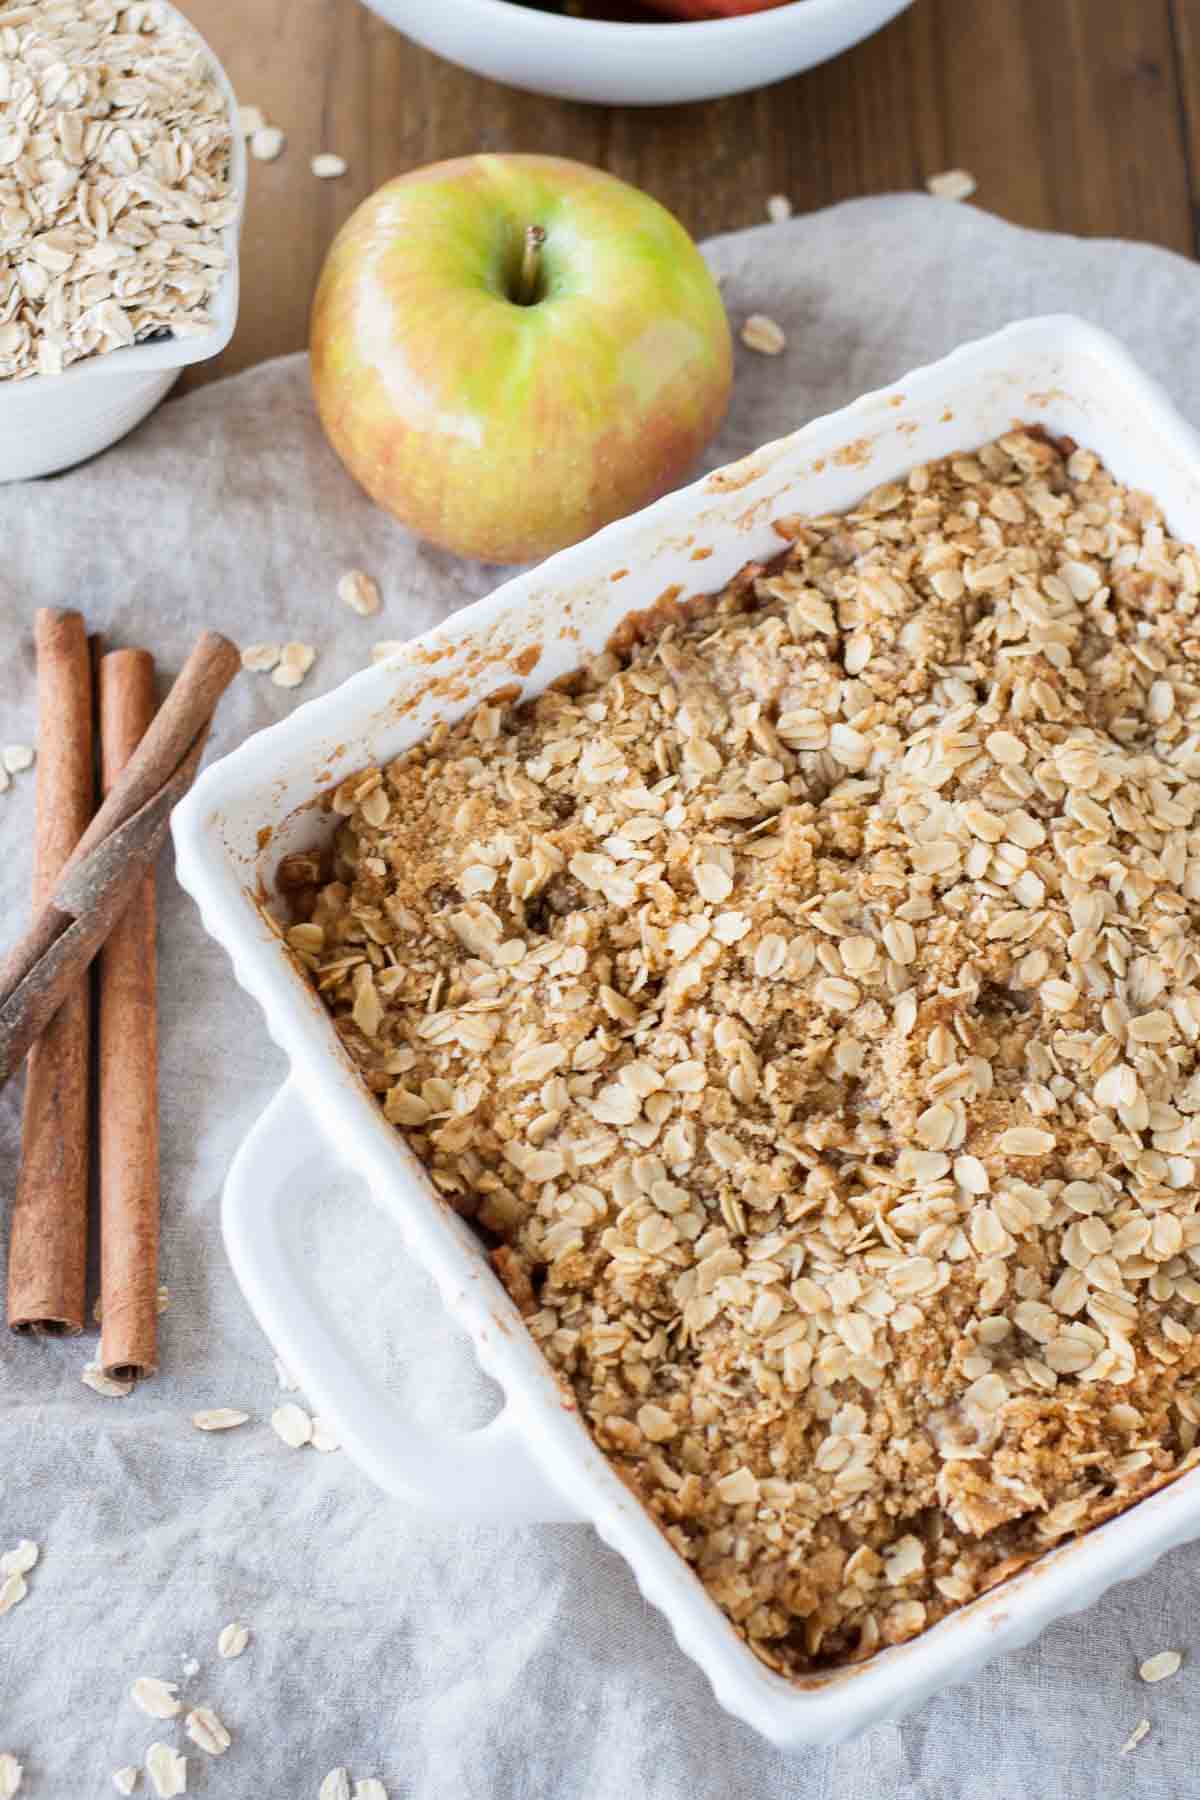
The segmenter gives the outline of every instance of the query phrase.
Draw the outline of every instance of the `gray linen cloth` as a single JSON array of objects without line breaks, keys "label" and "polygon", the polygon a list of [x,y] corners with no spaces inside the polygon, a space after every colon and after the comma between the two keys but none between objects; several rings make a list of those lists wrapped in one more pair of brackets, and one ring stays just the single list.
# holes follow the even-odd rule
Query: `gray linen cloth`
[{"label": "gray linen cloth", "polygon": [[[157,1737],[189,1752],[189,1792],[234,1800],[312,1800],[332,1766],[382,1779],[392,1800],[919,1800],[1099,1800],[1117,1794],[1166,1800],[1197,1791],[1191,1724],[1200,1680],[1197,1555],[1186,1549],[899,1724],[884,1724],[849,1746],[782,1755],[722,1712],[622,1563],[584,1527],[466,1528],[415,1513],[380,1495],[344,1456],[286,1449],[267,1424],[280,1395],[268,1347],[233,1282],[218,1235],[218,1192],[234,1149],[286,1073],[281,1058],[165,862],[160,879],[164,1275],[163,1372],[125,1400],[99,1398],[78,1379],[94,1339],[30,1344],[0,1330],[0,1549],[28,1536],[44,1547],[26,1600],[0,1620],[0,1747],[20,1755],[29,1800],[92,1800]],[[222,705],[213,748],[218,754],[365,664],[373,641],[415,635],[494,586],[500,576],[421,545],[359,493],[329,451],[312,414],[304,358],[288,357],[170,404],[110,454],[58,478],[0,491],[0,744],[35,739],[32,616],[38,604],[78,605],[113,644],[148,643],[170,675],[203,625],[248,641],[299,638],[320,649],[298,695],[244,674]],[[970,339],[1027,314],[1069,309],[1111,328],[1200,423],[1200,273],[1155,248],[1031,235],[971,209],[909,195],[868,200],[717,240],[706,247],[735,321],[762,310],[785,326],[789,347],[775,360],[738,349],[734,405],[708,463],[731,459]],[[477,1424],[495,1404],[464,1343],[362,1194],[315,1179],[302,1211],[329,1297],[416,1415]],[[134,1708],[128,1687],[144,1673],[181,1681],[187,1702],[211,1701],[234,1736],[219,1763]],[[0,798],[2,934],[9,940],[26,914],[35,781],[25,774]],[[356,618],[334,598],[338,575],[359,566],[380,579],[386,609],[374,620]],[[0,1219],[14,1187],[19,1113],[16,1083],[0,1095]],[[1137,1662],[1166,1646],[1189,1652],[1177,1678],[1150,1689],[1137,1680]],[[220,1437],[192,1429],[191,1412],[216,1405],[246,1408],[253,1422]],[[216,1635],[233,1618],[247,1621],[253,1641],[239,1661],[218,1658]],[[1151,1733],[1124,1759],[1118,1747],[1143,1715]]]}]

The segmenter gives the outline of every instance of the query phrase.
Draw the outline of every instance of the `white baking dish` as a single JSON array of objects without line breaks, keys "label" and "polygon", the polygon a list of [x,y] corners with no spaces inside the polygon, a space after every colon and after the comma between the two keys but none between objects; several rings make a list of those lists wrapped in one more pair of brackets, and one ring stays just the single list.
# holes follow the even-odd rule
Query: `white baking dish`
[{"label": "white baking dish", "polygon": [[239,284],[238,243],[247,185],[245,145],[238,125],[236,98],[226,73],[207,43],[176,8],[164,8],[184,24],[207,54],[227,106],[231,132],[230,186],[237,203],[237,215],[221,236],[229,261],[211,305],[211,323],[205,331],[189,337],[168,337],[129,346],[71,364],[60,374],[0,381],[0,482],[32,479],[72,466],[110,446],[140,423],[167,393],[184,367],[217,356],[230,341],[237,321]]},{"label": "white baking dish", "polygon": [[[780,1745],[840,1740],[973,1673],[992,1655],[1025,1643],[1057,1616],[1083,1607],[1181,1541],[1200,1535],[1200,1471],[1191,1473],[1077,1543],[1061,1548],[916,1640],[863,1663],[789,1685],[757,1661],[598,1451],[574,1415],[467,1227],[438,1199],[416,1161],[358,1082],[322,1009],[261,918],[254,896],[283,853],[313,841],[322,827],[308,801],[360,764],[390,757],[503,685],[535,692],[603,645],[620,619],[678,585],[687,592],[717,589],[748,559],[778,550],[769,522],[780,513],[839,510],[915,464],[992,439],[1019,420],[1038,421],[1097,450],[1119,478],[1154,493],[1177,534],[1200,540],[1200,441],[1112,339],[1070,317],[1019,323],[743,459],[523,575],[377,667],[256,736],[205,774],[174,816],[179,875],[291,1063],[291,1077],[245,1141],[227,1180],[224,1217],[228,1251],[252,1309],[321,1412],[336,1421],[347,1450],[385,1489],[453,1516],[498,1519],[585,1519],[628,1560],[646,1597],[664,1611],[682,1648],[705,1669],[720,1703]],[[354,1169],[397,1225],[506,1396],[499,1418],[471,1436],[420,1430],[408,1422],[323,1313],[297,1248],[292,1177],[322,1160]]]}]

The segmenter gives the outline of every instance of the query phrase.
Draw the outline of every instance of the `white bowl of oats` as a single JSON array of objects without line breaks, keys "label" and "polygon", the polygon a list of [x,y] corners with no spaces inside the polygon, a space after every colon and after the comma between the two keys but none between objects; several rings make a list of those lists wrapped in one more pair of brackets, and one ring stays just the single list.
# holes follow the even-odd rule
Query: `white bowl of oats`
[{"label": "white bowl of oats", "polygon": [[[227,1249],[252,1310],[348,1451],[385,1490],[454,1518],[587,1520],[622,1555],[727,1709],[782,1746],[841,1740],[968,1676],[1200,1532],[1200,1420],[1191,1375],[1200,1343],[1200,960],[1194,946],[1200,835],[1200,440],[1112,338],[1074,319],[1018,324],[762,449],[563,553],[252,740],[204,774],[173,817],[178,874],[290,1062],[290,1077],[234,1159],[223,1200]],[[349,1167],[392,1219],[505,1395],[498,1419],[465,1436],[415,1425],[333,1325],[296,1237],[295,1178]]]},{"label": "white bowl of oats", "polygon": [[126,7],[106,6],[11,7],[0,19],[8,92],[0,144],[0,481],[50,474],[99,452],[133,428],[164,396],[184,366],[218,355],[233,334],[238,307],[238,236],[246,186],[245,153],[232,88],[214,54],[183,16],[162,0]]}]

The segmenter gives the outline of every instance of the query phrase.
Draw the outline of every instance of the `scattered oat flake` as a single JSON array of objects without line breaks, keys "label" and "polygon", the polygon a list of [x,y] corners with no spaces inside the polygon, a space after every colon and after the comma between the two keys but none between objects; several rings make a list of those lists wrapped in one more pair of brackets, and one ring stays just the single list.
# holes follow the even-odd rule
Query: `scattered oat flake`
[{"label": "scattered oat flake", "polygon": [[353,1800],[388,1800],[388,1795],[383,1783],[378,1778],[368,1777],[357,1780],[353,1792]]},{"label": "scattered oat flake", "polygon": [[345,1768],[335,1768],[324,1777],[319,1789],[318,1800],[352,1800],[348,1773]]},{"label": "scattered oat flake", "polygon": [[267,672],[274,668],[280,659],[281,647],[273,643],[256,643],[242,649],[241,658],[242,666],[250,672]]},{"label": "scattered oat flake", "polygon": [[1149,1658],[1141,1664],[1138,1671],[1142,1680],[1150,1685],[1172,1677],[1181,1668],[1182,1654],[1175,1650],[1165,1650]]},{"label": "scattered oat flake", "polygon": [[299,1448],[310,1443],[313,1433],[313,1422],[309,1414],[297,1404],[288,1402],[276,1409],[271,1416],[271,1424],[278,1437],[290,1447]]},{"label": "scattered oat flake", "polygon": [[405,648],[404,643],[399,640],[382,640],[374,645],[370,654],[372,664],[379,664],[388,660]]},{"label": "scattered oat flake", "polygon": [[341,1441],[332,1426],[319,1415],[315,1415],[312,1420],[312,1432],[311,1441],[313,1448],[322,1453],[330,1453],[338,1451],[342,1448]]},{"label": "scattered oat flake", "polygon": [[223,1659],[231,1660],[241,1656],[249,1644],[250,1634],[247,1626],[239,1621],[233,1621],[222,1628],[217,1641],[218,1652]]},{"label": "scattered oat flake", "polygon": [[23,1770],[21,1764],[12,1752],[2,1752],[0,1756],[0,1800],[13,1800],[21,1788]]},{"label": "scattered oat flake", "polygon": [[771,222],[782,222],[792,216],[792,203],[786,195],[780,194],[772,194],[766,202],[766,210],[768,218]]},{"label": "scattered oat flake", "polygon": [[39,1548],[32,1540],[22,1539],[15,1548],[0,1555],[0,1573],[6,1576],[14,1574],[24,1575],[35,1567],[39,1559]]},{"label": "scattered oat flake", "polygon": [[275,685],[287,688],[298,686],[314,662],[317,653],[312,646],[298,642],[289,642],[283,646],[278,665],[273,670],[271,678]]},{"label": "scattered oat flake", "polygon": [[96,1393],[105,1397],[127,1397],[133,1390],[135,1383],[131,1380],[122,1379],[108,1375],[94,1362],[89,1362],[82,1368],[80,1377],[82,1382]]},{"label": "scattered oat flake", "polygon": [[30,768],[35,760],[35,751],[31,746],[23,744],[10,744],[3,749],[3,765],[7,773],[14,774]]},{"label": "scattered oat flake", "polygon": [[275,126],[266,125],[255,131],[250,139],[249,146],[251,154],[258,161],[269,162],[277,159],[285,146],[286,140],[284,132]]},{"label": "scattered oat flake", "polygon": [[113,1772],[112,1779],[114,1786],[121,1795],[128,1796],[132,1794],[137,1786],[140,1778],[140,1771],[135,1765],[127,1765]]},{"label": "scattered oat flake", "polygon": [[380,589],[374,579],[364,572],[356,569],[348,571],[339,578],[337,586],[338,597],[348,608],[360,616],[369,616],[379,612],[381,605]]},{"label": "scattered oat flake", "polygon": [[213,1709],[205,1704],[190,1710],[185,1721],[185,1730],[188,1737],[210,1756],[220,1756],[229,1748],[232,1740],[229,1732]]},{"label": "scattered oat flake", "polygon": [[238,127],[243,137],[250,137],[256,131],[262,128],[266,122],[264,114],[259,107],[251,104],[240,104],[237,108],[237,115]]},{"label": "scattered oat flake", "polygon": [[1149,1719],[1143,1718],[1135,1727],[1129,1736],[1122,1745],[1120,1754],[1125,1755],[1132,1752],[1148,1734],[1151,1728]]},{"label": "scattered oat flake", "polygon": [[187,1789],[187,1759],[170,1746],[160,1742],[154,1742],[149,1746],[146,1757],[146,1768],[159,1800],[175,1800],[176,1796],[185,1794]]},{"label": "scattered oat flake", "polygon": [[0,1584],[0,1615],[5,1614],[22,1601],[27,1596],[28,1588],[23,1575],[19,1571],[7,1574]]},{"label": "scattered oat flake", "polygon": [[199,1411],[192,1415],[192,1424],[201,1431],[214,1432],[230,1430],[247,1422],[250,1416],[247,1412],[226,1408]]},{"label": "scattered oat flake", "polygon": [[963,169],[953,169],[930,176],[926,182],[927,191],[933,196],[953,201],[964,201],[976,192],[977,184],[973,176]]},{"label": "scattered oat flake", "polygon": [[179,1684],[152,1677],[139,1677],[133,1684],[130,1690],[131,1697],[140,1710],[152,1717],[163,1720],[177,1716],[183,1708],[177,1696]]},{"label": "scattered oat flake", "polygon": [[313,156],[310,165],[313,175],[321,179],[334,179],[347,173],[347,163],[343,158],[335,153],[325,152]]},{"label": "scattered oat flake", "polygon": [[765,355],[778,355],[785,349],[787,341],[785,333],[776,321],[766,315],[756,313],[749,316],[741,326],[740,339],[747,348]]}]

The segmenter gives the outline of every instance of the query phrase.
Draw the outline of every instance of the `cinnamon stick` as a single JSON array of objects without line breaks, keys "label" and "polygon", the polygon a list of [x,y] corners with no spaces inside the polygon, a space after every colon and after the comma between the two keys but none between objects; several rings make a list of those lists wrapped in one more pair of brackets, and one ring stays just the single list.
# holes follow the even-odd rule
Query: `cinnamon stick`
[{"label": "cinnamon stick", "polygon": [[[139,888],[113,927],[97,961],[98,1117],[102,1324],[99,1362],[105,1373],[123,1379],[147,1376],[157,1368],[157,1318],[159,1203],[155,879],[152,868],[140,877]],[[143,649],[128,649],[104,654],[98,667],[102,794],[108,795],[155,716],[154,659]]]},{"label": "cinnamon stick", "polygon": [[21,983],[0,1002],[0,1087],[11,1076],[49,1023],[69,989],[94,958],[139,885],[140,878],[155,861],[166,835],[170,813],[192,784],[207,738],[206,726],[179,767],[154,797],[62,879],[55,891],[56,908],[70,922]]},{"label": "cinnamon stick", "polygon": [[216,633],[203,634],[157,715],[23,936],[0,968],[0,1086],[10,1076],[56,1009],[74,977],[86,968],[138,886],[138,878],[157,853],[171,808],[193,780],[213,710],[241,663],[236,646]]},{"label": "cinnamon stick", "polygon": [[[218,633],[206,632],[199,639],[144,738],[64,865],[59,878],[69,876],[95,849],[153,799],[195,743],[241,663],[237,647]],[[69,923],[69,911],[58,904],[62,896],[52,891],[37,911],[31,926],[0,966],[0,997],[6,998],[22,983]]]},{"label": "cinnamon stick", "polygon": [[[84,1319],[89,1151],[89,999],[87,983],[80,971],[30,1059],[23,1113],[21,1162],[12,1216],[8,1280],[8,1319],[14,1331],[55,1335],[80,1332]],[[92,817],[94,804],[91,665],[86,630],[80,613],[43,609],[37,613],[35,628],[39,714],[34,904],[43,906]]]}]

